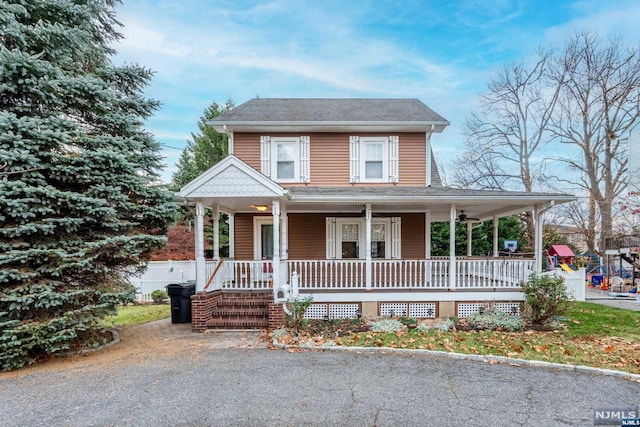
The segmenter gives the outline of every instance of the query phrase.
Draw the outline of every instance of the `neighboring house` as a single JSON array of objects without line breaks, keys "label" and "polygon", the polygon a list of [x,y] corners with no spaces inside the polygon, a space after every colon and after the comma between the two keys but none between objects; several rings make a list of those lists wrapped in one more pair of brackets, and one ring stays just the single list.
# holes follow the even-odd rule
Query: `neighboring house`
[{"label": "neighboring house", "polygon": [[584,253],[587,251],[588,247],[585,235],[576,227],[557,224],[549,224],[549,227],[553,228],[558,235],[562,236],[564,242],[573,245],[575,249],[577,249],[578,253]]},{"label": "neighboring house", "polygon": [[[479,309],[483,302],[495,303],[507,311],[517,310],[522,297],[520,283],[542,267],[542,215],[549,206],[574,200],[571,195],[561,194],[477,191],[443,187],[433,155],[431,139],[450,123],[417,99],[253,99],[211,120],[210,125],[229,136],[229,156],[181,189],[180,196],[196,206],[196,235],[197,293],[193,298],[193,330],[209,327],[247,327],[266,326],[264,302],[259,304],[251,299],[269,299],[271,327],[281,320],[282,307],[279,303],[291,295],[312,296],[315,302],[306,315],[317,318],[401,314],[417,317],[464,316]],[[498,218],[532,210],[536,219],[536,259],[498,257]],[[467,222],[470,237],[473,222],[494,220],[493,257],[455,256],[455,224],[459,221]],[[221,261],[215,236],[213,260],[206,260],[203,251],[203,208],[229,213],[230,257]],[[431,222],[450,222],[450,256],[442,258],[431,257]],[[263,311],[258,313],[250,308],[262,304]],[[220,226],[214,218],[214,231]],[[244,302],[229,302],[240,297]]]}]

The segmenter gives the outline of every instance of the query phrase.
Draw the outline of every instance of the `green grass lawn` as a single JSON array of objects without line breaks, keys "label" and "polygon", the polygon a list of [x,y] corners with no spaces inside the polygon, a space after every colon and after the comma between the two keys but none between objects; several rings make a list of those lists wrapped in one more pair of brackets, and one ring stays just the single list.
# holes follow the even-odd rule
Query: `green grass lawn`
[{"label": "green grass lawn", "polygon": [[103,324],[107,327],[136,325],[145,323],[166,318],[170,316],[170,305],[166,304],[141,304],[139,305],[130,305],[118,308],[118,313],[114,316],[110,316],[104,319]]},{"label": "green grass lawn", "polygon": [[415,330],[397,333],[384,333],[362,332],[342,337],[337,339],[339,345],[354,346],[402,348],[439,350],[471,354],[496,355],[522,359],[581,365],[620,370],[640,374],[640,312],[608,307],[592,303],[572,303],[565,326],[562,330],[545,332],[534,331],[514,332],[487,331],[419,332]]}]

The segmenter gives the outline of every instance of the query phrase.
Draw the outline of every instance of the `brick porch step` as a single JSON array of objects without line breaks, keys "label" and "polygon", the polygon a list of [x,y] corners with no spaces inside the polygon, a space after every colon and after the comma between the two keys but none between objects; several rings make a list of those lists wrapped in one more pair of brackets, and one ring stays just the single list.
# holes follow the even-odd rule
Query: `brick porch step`
[{"label": "brick porch step", "polygon": [[270,292],[254,293],[232,292],[226,292],[221,295],[221,299],[217,301],[211,312],[211,318],[206,323],[207,329],[256,329],[267,328],[269,325],[269,305],[272,301],[273,296]]},{"label": "brick porch step", "polygon": [[262,308],[238,308],[226,306],[218,306],[212,310],[212,316],[215,317],[236,316],[243,317],[252,316],[268,318],[269,313],[268,308],[260,309]]},{"label": "brick porch step", "polygon": [[240,319],[227,319],[215,318],[207,320],[207,328],[212,329],[260,329],[267,328],[269,325],[268,317],[263,319],[248,317],[244,317]]}]

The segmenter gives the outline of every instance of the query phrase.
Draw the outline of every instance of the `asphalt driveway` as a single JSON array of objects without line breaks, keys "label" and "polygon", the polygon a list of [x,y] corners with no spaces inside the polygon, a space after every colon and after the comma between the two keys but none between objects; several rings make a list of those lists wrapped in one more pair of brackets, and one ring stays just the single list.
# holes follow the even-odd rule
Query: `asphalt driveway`
[{"label": "asphalt driveway", "polygon": [[266,349],[264,344],[257,344],[257,335],[192,334],[181,325],[169,325],[162,326],[170,332],[149,344],[124,335],[123,343],[106,352],[54,363],[53,367],[37,367],[15,372],[0,374],[0,412],[3,426],[392,426],[529,426],[592,425],[592,409],[610,406],[637,406],[640,401],[640,384],[629,380],[583,372],[458,360],[435,356],[385,352],[349,352],[317,351],[293,352]]}]

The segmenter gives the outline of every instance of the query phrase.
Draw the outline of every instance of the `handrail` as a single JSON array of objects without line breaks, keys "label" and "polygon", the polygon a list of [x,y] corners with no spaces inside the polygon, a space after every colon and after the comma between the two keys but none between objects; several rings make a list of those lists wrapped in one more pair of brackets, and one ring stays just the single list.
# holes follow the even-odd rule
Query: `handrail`
[{"label": "handrail", "polygon": [[212,282],[224,261],[225,260],[221,258],[215,268],[212,274],[208,280],[204,288],[205,292]]}]

